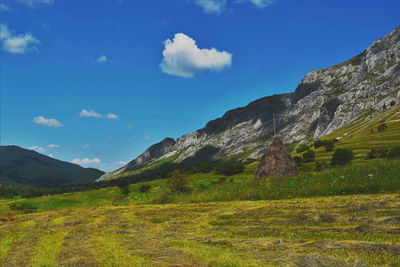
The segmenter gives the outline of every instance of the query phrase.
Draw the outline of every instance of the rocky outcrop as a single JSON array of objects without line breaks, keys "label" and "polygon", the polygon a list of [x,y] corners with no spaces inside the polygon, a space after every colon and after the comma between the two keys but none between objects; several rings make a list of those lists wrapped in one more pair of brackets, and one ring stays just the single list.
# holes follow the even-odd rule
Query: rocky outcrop
[{"label": "rocky outcrop", "polygon": [[294,93],[270,96],[259,99],[243,107],[226,112],[222,117],[209,122],[204,128],[185,135],[174,142],[169,139],[153,146],[136,159],[121,169],[105,175],[101,179],[108,179],[116,174],[148,164],[167,157],[175,156],[174,161],[181,162],[188,158],[193,156],[204,147],[209,146],[218,148],[218,153],[212,155],[211,160],[247,152],[248,157],[259,157],[265,150],[272,138],[272,117],[275,112],[278,124],[277,134],[282,137],[284,143],[305,142],[326,135],[339,128],[358,119],[366,119],[379,113],[393,101],[397,104],[400,100],[400,27],[386,36],[376,41],[366,50],[357,56],[345,62],[323,70],[312,71],[306,75],[296,89]]}]

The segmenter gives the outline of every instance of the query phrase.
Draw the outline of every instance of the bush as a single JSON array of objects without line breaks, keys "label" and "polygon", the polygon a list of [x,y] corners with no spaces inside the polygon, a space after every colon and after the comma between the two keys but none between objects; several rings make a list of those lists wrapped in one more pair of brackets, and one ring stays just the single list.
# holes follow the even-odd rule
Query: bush
[{"label": "bush", "polygon": [[130,181],[127,179],[122,179],[118,182],[118,186],[120,189],[122,194],[126,196],[128,195],[130,191],[129,189]]},{"label": "bush", "polygon": [[391,101],[390,104],[391,108],[392,107],[397,104],[396,103],[395,101]]},{"label": "bush", "polygon": [[18,203],[13,203],[9,206],[11,210],[16,211],[20,211],[24,213],[32,213],[37,211],[37,207],[35,207],[32,203],[26,202],[16,202]]},{"label": "bush", "polygon": [[151,187],[150,185],[144,184],[146,185],[141,185],[139,189],[140,194],[141,193],[145,193],[149,191]]},{"label": "bush", "polygon": [[318,148],[324,146],[324,141],[318,140],[316,140],[313,145],[315,147],[313,148]]},{"label": "bush", "polygon": [[244,167],[243,163],[237,162],[228,162],[220,164],[216,168],[216,173],[221,175],[230,176],[241,173],[244,171]]},{"label": "bush", "polygon": [[297,165],[298,166],[300,166],[303,162],[304,164],[304,159],[303,158],[299,156],[296,156],[293,158]]},{"label": "bush", "polygon": [[318,161],[317,163],[316,161],[315,171],[320,172],[324,170],[328,169],[328,165],[324,162],[322,162]]},{"label": "bush", "polygon": [[333,150],[335,146],[335,141],[333,140],[327,140],[325,143],[325,147],[327,152],[329,152],[333,151]]},{"label": "bush", "polygon": [[333,151],[335,143],[339,142],[338,141],[337,139],[331,139],[329,140],[316,140],[313,145],[314,145],[314,148],[318,148],[323,146],[325,147],[327,152]]},{"label": "bush", "polygon": [[383,123],[377,127],[377,129],[379,132],[383,132],[383,131],[387,130],[388,126],[384,123]]},{"label": "bush", "polygon": [[344,165],[348,164],[354,159],[354,155],[353,151],[345,149],[337,149],[334,154],[331,160],[331,165],[335,166],[338,165]]},{"label": "bush", "polygon": [[312,150],[308,150],[307,152],[303,153],[304,162],[309,163],[309,162],[313,162],[315,159],[315,152]]},{"label": "bush", "polygon": [[170,180],[170,188],[172,192],[176,192],[181,193],[189,191],[188,184],[189,181],[188,180],[181,172],[179,169],[173,171],[172,176]]},{"label": "bush", "polygon": [[389,153],[388,149],[381,149],[379,150],[371,149],[369,153],[368,151],[367,158],[367,159],[382,158],[386,158],[388,155],[388,151]]},{"label": "bush", "polygon": [[400,147],[393,147],[395,148],[390,148],[386,156],[387,156],[388,159],[394,159],[400,157]]},{"label": "bush", "polygon": [[297,153],[301,153],[306,151],[310,149],[307,145],[303,144],[299,146],[296,150]]}]

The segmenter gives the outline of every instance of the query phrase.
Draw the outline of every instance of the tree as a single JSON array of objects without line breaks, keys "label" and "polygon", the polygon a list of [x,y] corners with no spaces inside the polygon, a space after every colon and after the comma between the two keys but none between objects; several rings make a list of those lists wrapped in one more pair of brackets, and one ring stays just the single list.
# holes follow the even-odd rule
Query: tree
[{"label": "tree", "polygon": [[304,162],[308,163],[309,162],[313,162],[315,159],[315,152],[313,150],[309,150],[303,154]]},{"label": "tree", "polygon": [[306,144],[303,144],[299,146],[296,150],[297,153],[301,153],[306,151],[310,149]]},{"label": "tree", "polygon": [[334,154],[331,160],[331,165],[335,166],[338,165],[344,165],[348,164],[354,159],[354,155],[353,151],[345,149],[337,149]]},{"label": "tree", "polygon": [[222,175],[230,176],[241,173],[244,171],[244,165],[240,162],[227,162],[221,164],[216,167],[216,173]]},{"label": "tree", "polygon": [[172,176],[170,180],[170,187],[172,192],[176,192],[180,193],[189,191],[188,184],[189,181],[188,181],[187,177],[184,176],[179,169],[177,169],[172,172]]},{"label": "tree", "polygon": [[380,132],[386,131],[385,130],[389,127],[384,123],[383,123],[377,127],[377,130]]},{"label": "tree", "polygon": [[126,196],[128,195],[130,191],[129,189],[129,185],[130,183],[128,179],[122,179],[118,182],[118,186],[120,189],[122,194]]},{"label": "tree", "polygon": [[298,166],[300,166],[304,161],[304,159],[302,157],[298,156],[294,156],[293,158],[297,165]]},{"label": "tree", "polygon": [[335,141],[333,140],[327,140],[325,143],[325,147],[327,152],[329,152],[333,151],[333,150],[335,146]]}]

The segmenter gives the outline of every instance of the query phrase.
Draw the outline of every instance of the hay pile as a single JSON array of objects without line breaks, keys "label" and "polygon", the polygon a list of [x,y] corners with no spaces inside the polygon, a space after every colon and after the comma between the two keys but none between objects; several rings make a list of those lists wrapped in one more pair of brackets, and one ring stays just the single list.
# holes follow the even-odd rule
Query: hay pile
[{"label": "hay pile", "polygon": [[265,153],[262,157],[257,167],[255,176],[258,178],[268,177],[285,176],[296,176],[298,173],[297,166],[290,154],[287,150],[281,139],[275,136],[271,144]]}]

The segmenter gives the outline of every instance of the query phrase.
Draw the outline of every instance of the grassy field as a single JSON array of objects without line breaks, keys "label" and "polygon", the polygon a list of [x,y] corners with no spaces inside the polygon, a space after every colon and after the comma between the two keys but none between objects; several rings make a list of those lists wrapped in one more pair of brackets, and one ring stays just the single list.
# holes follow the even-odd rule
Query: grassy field
[{"label": "grassy field", "polygon": [[373,195],[345,196],[266,201],[239,201],[192,204],[138,205],[133,204],[119,206],[75,207],[15,216],[16,221],[0,224],[0,266],[340,266],[400,266],[400,194],[381,194]]}]

